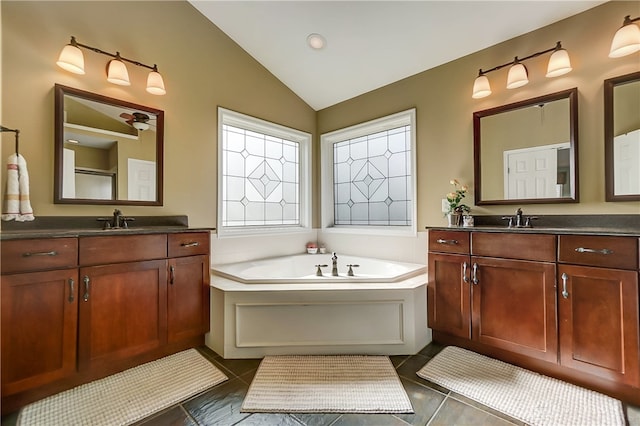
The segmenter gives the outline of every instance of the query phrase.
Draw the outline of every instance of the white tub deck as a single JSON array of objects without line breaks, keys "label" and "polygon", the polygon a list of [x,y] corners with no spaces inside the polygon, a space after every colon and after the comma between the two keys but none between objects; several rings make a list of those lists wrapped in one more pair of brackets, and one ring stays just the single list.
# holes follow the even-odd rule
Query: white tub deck
[{"label": "white tub deck", "polygon": [[[375,263],[378,267],[373,278],[364,276],[363,266],[353,270],[357,277],[269,277],[264,261],[252,262],[216,267],[211,276],[211,330],[206,337],[206,344],[225,358],[258,358],[267,355],[300,354],[373,354],[392,355],[415,354],[431,341],[431,333],[427,327],[426,298],[427,277],[424,265],[406,264],[369,259],[339,256],[340,270],[344,272],[347,262],[359,262],[371,272]],[[305,272],[308,265],[302,262],[315,262],[321,258],[314,255],[301,255],[269,260],[279,275],[285,275],[284,263],[303,267]],[[380,270],[395,270],[396,275],[379,277]],[[260,270],[267,277],[263,280],[250,273]],[[239,277],[231,279],[229,272],[234,269]],[[331,267],[323,269],[330,275]]]}]

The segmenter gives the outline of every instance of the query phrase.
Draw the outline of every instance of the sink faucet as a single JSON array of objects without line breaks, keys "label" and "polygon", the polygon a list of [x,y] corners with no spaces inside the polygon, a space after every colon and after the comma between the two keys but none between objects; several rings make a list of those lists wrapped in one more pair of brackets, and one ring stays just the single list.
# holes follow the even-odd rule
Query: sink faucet
[{"label": "sink faucet", "polygon": [[528,228],[532,227],[531,221],[539,218],[535,216],[524,217],[522,209],[518,208],[516,212],[515,216],[503,216],[502,219],[510,221],[507,224],[509,228],[513,227],[518,228]]},{"label": "sink faucet", "polygon": [[332,259],[332,276],[338,276],[337,261],[337,256],[335,252],[334,253],[333,251],[331,261]]},{"label": "sink faucet", "polygon": [[112,218],[106,218],[102,217],[97,219],[99,221],[104,222],[104,229],[119,229],[123,228],[127,230],[129,221],[134,221],[136,218],[128,217],[124,216],[119,209],[114,209],[113,213]]}]

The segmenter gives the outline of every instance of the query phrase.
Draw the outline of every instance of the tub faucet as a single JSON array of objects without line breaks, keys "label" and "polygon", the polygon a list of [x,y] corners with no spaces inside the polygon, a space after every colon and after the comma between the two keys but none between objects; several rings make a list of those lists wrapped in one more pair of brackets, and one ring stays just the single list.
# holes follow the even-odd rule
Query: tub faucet
[{"label": "tub faucet", "polygon": [[337,261],[337,256],[335,252],[334,253],[333,251],[331,261],[332,259],[332,276],[338,276]]}]

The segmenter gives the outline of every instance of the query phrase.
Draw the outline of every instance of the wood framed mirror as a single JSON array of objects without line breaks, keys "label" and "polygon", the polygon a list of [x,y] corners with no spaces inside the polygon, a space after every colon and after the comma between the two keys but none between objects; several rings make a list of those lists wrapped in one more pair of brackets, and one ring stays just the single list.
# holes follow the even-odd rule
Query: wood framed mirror
[{"label": "wood framed mirror", "polygon": [[473,113],[474,141],[474,185],[476,205],[572,203],[578,202],[578,121],[577,88],[563,91]]},{"label": "wood framed mirror", "polygon": [[640,201],[640,71],[604,80],[605,175],[605,185],[606,201]]},{"label": "wood framed mirror", "polygon": [[55,153],[54,176],[54,204],[103,204],[160,206],[163,201],[163,145],[164,111],[56,84],[55,89]]}]

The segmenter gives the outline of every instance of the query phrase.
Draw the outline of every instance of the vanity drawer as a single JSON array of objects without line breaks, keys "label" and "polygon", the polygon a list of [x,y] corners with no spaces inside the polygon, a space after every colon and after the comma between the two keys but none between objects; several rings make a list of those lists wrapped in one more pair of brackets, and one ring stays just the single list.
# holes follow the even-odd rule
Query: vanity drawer
[{"label": "vanity drawer", "polygon": [[191,233],[184,233],[168,234],[168,257],[179,257],[195,255],[205,255],[209,254],[209,232],[193,232]]},{"label": "vanity drawer", "polygon": [[149,260],[166,258],[167,252],[167,234],[146,234],[141,235],[102,236],[96,237],[81,237],[79,241],[79,263],[83,266]]},{"label": "vanity drawer", "polygon": [[470,232],[464,231],[453,231],[433,230],[429,230],[428,234],[429,236],[429,251],[438,252],[451,253],[468,254],[469,250]]},{"label": "vanity drawer", "polygon": [[476,256],[495,257],[537,261],[550,262],[556,262],[556,235],[540,234],[495,233],[479,232],[473,232],[471,238],[471,253]]},{"label": "vanity drawer", "polygon": [[2,274],[37,271],[64,268],[77,266],[78,258],[78,242],[77,238],[48,238],[44,239],[35,239],[3,241],[1,249],[1,266]]},{"label": "vanity drawer", "polygon": [[629,269],[633,270],[638,268],[638,239],[630,237],[592,236],[575,235],[560,235],[559,240],[558,258],[560,262],[565,263],[623,269]]}]

